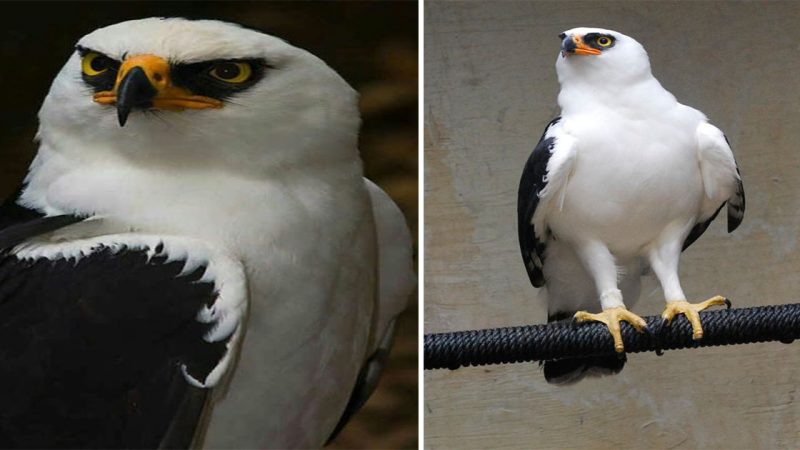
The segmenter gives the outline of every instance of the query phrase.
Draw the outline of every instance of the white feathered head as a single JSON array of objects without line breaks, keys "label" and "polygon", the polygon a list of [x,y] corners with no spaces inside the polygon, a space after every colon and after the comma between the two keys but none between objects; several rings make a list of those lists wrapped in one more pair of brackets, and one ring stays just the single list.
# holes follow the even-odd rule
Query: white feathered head
[{"label": "white feathered head", "polygon": [[182,166],[197,165],[260,172],[306,164],[357,158],[357,137],[359,121],[355,91],[320,59],[277,38],[232,24],[207,20],[195,21],[177,18],[149,18],[120,23],[96,30],[80,39],[74,52],[55,79],[40,111],[39,138],[53,148],[79,158],[121,157],[143,164]]},{"label": "white feathered head", "polygon": [[599,28],[580,27],[568,30],[559,35],[561,46],[556,65],[559,81],[562,85],[575,81],[595,84],[599,87],[610,84],[623,85],[651,75],[650,63],[647,53],[641,44],[634,39],[617,31]]}]

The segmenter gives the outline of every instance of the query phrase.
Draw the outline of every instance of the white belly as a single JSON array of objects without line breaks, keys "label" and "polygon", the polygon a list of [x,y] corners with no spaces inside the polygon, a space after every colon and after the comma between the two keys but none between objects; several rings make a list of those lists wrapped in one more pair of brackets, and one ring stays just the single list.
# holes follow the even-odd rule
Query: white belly
[{"label": "white belly", "polygon": [[[698,216],[703,196],[703,187],[692,126],[677,134],[674,128],[650,129],[636,129],[635,123],[617,130],[597,133],[587,128],[587,136],[576,136],[580,144],[574,168],[565,189],[563,207],[553,209],[548,216],[548,222],[556,237],[570,241],[598,240],[606,244],[616,257],[627,257],[639,255],[644,247],[656,240],[667,227],[676,226],[684,227]],[[604,136],[605,140],[591,137]]]}]

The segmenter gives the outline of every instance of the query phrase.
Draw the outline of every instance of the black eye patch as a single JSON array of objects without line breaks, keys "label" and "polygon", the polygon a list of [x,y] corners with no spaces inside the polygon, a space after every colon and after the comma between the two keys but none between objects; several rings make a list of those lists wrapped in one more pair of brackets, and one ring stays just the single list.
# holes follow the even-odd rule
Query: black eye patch
[{"label": "black eye patch", "polygon": [[117,75],[120,66],[120,62],[101,53],[78,45],[76,49],[81,57],[81,64],[83,67],[84,59],[91,54],[97,55],[87,62],[90,69],[98,74],[90,74],[83,70],[81,74],[83,81],[92,88],[95,92],[108,91],[113,90]]},{"label": "black eye patch", "polygon": [[[220,100],[224,100],[257,84],[264,76],[267,70],[273,68],[262,59],[233,59],[231,60],[215,60],[184,64],[174,64],[171,68],[172,81],[177,86],[184,88],[196,95],[206,96]],[[234,83],[226,81],[218,76],[231,72],[231,68],[235,67],[237,63],[248,64],[252,72],[245,81]],[[216,72],[217,78],[211,74]]]},{"label": "black eye patch", "polygon": [[584,43],[589,46],[596,49],[603,51],[608,49],[614,46],[616,42],[616,38],[612,35],[608,34],[596,33],[587,33],[583,38]]},{"label": "black eye patch", "polygon": [[[267,70],[272,68],[264,59],[221,59],[192,63],[170,63],[170,70],[171,79],[174,85],[185,89],[195,95],[200,95],[220,100],[224,100],[257,84],[264,76]],[[121,62],[94,50],[77,45],[76,49],[81,57],[82,75],[82,80],[96,92],[109,91],[114,89]],[[240,82],[237,78],[243,68],[248,70],[249,76]]]}]

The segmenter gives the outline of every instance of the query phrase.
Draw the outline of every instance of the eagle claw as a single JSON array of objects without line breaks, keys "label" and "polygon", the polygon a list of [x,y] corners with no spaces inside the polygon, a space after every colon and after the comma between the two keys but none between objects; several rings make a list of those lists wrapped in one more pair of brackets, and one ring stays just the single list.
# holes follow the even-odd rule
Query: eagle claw
[{"label": "eagle claw", "polygon": [[690,303],[684,300],[676,301],[669,301],[662,315],[662,326],[669,326],[674,317],[680,314],[684,314],[691,324],[693,331],[693,340],[699,340],[703,338],[703,330],[699,316],[699,312],[716,305],[727,305],[729,310],[731,306],[731,302],[727,299],[721,296],[715,296],[708,300],[697,304]]},{"label": "eagle claw", "polygon": [[616,353],[624,353],[624,347],[621,334],[620,322],[625,321],[632,325],[638,332],[649,332],[646,321],[637,315],[629,311],[623,306],[622,307],[608,308],[597,314],[590,313],[585,311],[576,312],[574,316],[574,321],[578,323],[596,321],[604,323],[607,327],[614,341],[614,345]]}]

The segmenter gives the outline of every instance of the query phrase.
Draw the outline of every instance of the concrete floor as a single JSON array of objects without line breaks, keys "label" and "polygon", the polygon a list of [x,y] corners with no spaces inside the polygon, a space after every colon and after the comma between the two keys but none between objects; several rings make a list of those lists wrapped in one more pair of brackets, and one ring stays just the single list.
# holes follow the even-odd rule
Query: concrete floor
[{"label": "concrete floor", "polygon": [[[560,31],[582,25],[616,29],[638,39],[649,52],[655,77],[682,102],[702,110],[731,139],[747,192],[747,211],[741,227],[732,235],[726,234],[724,220],[719,220],[682,256],[681,275],[686,295],[698,300],[722,293],[740,306],[798,302],[800,287],[800,75],[800,3],[678,3],[478,2],[473,3],[427,2],[425,9],[425,330],[435,332],[545,322],[545,306],[529,283],[519,253],[516,235],[516,189],[524,162],[548,121],[558,114],[555,66]],[[774,343],[632,356],[620,376],[585,381],[569,388],[546,385],[537,364],[517,364],[425,373],[425,448],[797,448],[800,444],[800,403],[794,401],[800,381],[800,346]],[[654,280],[646,281],[636,312],[645,316],[663,310],[662,293]]]}]

